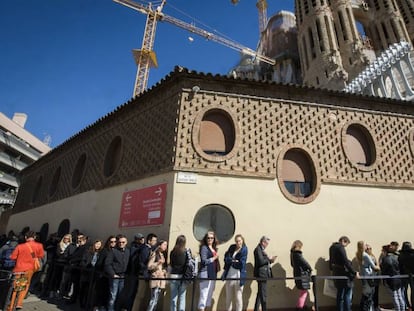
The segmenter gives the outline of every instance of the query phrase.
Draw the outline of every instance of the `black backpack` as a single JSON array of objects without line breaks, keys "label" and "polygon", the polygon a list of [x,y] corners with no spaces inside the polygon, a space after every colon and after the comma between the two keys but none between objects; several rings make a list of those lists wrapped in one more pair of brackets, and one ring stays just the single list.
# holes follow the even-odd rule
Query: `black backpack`
[{"label": "black backpack", "polygon": [[3,269],[8,270],[14,269],[16,261],[11,259],[10,257],[15,248],[9,245],[9,246],[7,249],[3,250],[2,255],[0,259],[0,265]]}]

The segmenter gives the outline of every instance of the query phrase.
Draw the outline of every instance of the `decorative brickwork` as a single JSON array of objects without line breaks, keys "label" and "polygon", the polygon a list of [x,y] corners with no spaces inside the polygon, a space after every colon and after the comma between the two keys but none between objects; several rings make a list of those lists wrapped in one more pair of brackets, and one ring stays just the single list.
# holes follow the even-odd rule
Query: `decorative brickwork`
[{"label": "decorative brickwork", "polygon": [[[172,168],[174,159],[174,138],[176,130],[178,104],[178,98],[176,94],[171,93],[172,89],[154,97],[144,96],[128,103],[95,124],[87,128],[57,148],[30,167],[24,171],[20,190],[15,206],[15,212],[66,198],[86,191],[108,187],[158,173]],[[116,136],[121,136],[123,145],[120,164],[108,179],[104,174],[104,162],[107,149]],[[82,153],[86,153],[86,169],[78,187],[72,188],[72,177],[77,162]],[[56,169],[61,166],[61,175],[55,193],[49,196],[49,191]],[[43,181],[36,198],[36,202],[32,202],[34,187],[38,180],[39,176],[43,176]]]},{"label": "decorative brickwork", "polygon": [[[178,70],[152,90],[128,103],[84,130],[54,150],[23,172],[21,187],[16,202],[15,213],[37,206],[43,205],[87,191],[105,188],[173,170],[258,178],[277,179],[277,159],[282,152],[291,146],[305,149],[315,165],[316,173],[321,183],[338,183],[395,187],[414,188],[414,157],[413,153],[414,105],[394,100],[366,97],[315,89],[238,80],[217,76],[199,74]],[[230,116],[235,124],[235,142],[233,150],[224,156],[210,156],[197,149],[197,135],[201,118],[208,109],[222,109]],[[362,170],[348,161],[342,142],[344,125],[352,123],[362,123],[369,131],[376,146],[376,162],[370,170]],[[104,172],[105,155],[111,142],[118,135],[122,141],[120,161],[112,175],[105,177]],[[86,169],[78,187],[73,188],[71,184],[74,168],[82,153],[86,154]],[[49,191],[57,168],[61,166],[61,174],[55,191]],[[33,203],[33,192],[41,176],[43,180]],[[197,84],[200,90],[194,93],[191,88]]]}]

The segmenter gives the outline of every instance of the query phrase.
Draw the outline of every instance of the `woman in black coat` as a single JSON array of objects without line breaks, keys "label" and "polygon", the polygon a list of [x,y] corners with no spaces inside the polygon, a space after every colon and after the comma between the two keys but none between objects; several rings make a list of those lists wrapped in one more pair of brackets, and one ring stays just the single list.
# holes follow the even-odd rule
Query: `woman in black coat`
[{"label": "woman in black coat", "polygon": [[305,259],[302,254],[302,248],[303,244],[299,239],[293,242],[290,253],[291,265],[293,269],[295,280],[296,287],[300,290],[300,292],[296,306],[296,310],[301,310],[305,309],[305,304],[309,288],[310,290],[310,278],[312,270],[311,266],[309,264]]}]

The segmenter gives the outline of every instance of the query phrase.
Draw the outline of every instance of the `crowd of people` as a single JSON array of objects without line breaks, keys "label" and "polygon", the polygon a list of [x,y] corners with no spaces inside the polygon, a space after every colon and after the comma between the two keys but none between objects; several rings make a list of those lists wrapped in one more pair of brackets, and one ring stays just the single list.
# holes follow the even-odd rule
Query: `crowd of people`
[{"label": "crowd of people", "polygon": [[[109,236],[105,241],[99,240],[89,241],[88,236],[76,230],[61,237],[53,233],[43,244],[36,240],[36,234],[29,230],[17,236],[11,231],[7,237],[0,238],[0,269],[14,271],[16,281],[23,276],[27,281],[27,286],[16,298],[16,293],[7,299],[9,307],[5,310],[19,309],[23,308],[23,301],[29,290],[35,292],[41,297],[61,300],[68,304],[77,303],[86,310],[140,310],[155,311],[160,304],[165,304],[162,298],[166,286],[170,287],[170,311],[186,311],[186,291],[189,284],[193,281],[187,272],[191,266],[199,279],[199,291],[197,307],[200,311],[211,310],[216,281],[220,279],[225,282],[226,302],[226,310],[242,311],[243,305],[243,290],[247,275],[246,267],[248,254],[248,248],[242,235],[238,234],[223,256],[219,256],[217,238],[214,231],[208,231],[200,242],[199,253],[199,264],[194,265],[194,259],[191,251],[186,245],[186,237],[180,234],[168,255],[168,243],[152,233],[147,235],[137,234],[129,245],[127,237],[121,234]],[[391,296],[396,311],[404,311],[411,307],[413,292],[409,298],[406,292],[412,278],[392,277],[406,274],[412,275],[414,271],[414,251],[409,242],[404,242],[400,251],[397,241],[384,246],[378,260],[374,255],[370,246],[363,241],[358,242],[354,263],[348,259],[345,248],[350,244],[349,237],[343,236],[329,247],[329,266],[335,279],[337,311],[351,311],[354,279],[361,279],[362,291],[360,306],[360,311],[379,310],[378,299],[378,288],[380,280],[374,276],[381,274],[388,276],[383,281]],[[266,250],[270,242],[270,237],[262,236],[254,250],[254,276],[257,282],[257,292],[254,310],[267,310],[267,280],[272,278],[272,265],[278,257],[268,255]],[[295,240],[290,251],[290,259],[298,295],[296,306],[297,310],[305,310],[309,290],[311,286],[312,267],[305,258],[302,249],[304,244],[299,240]],[[42,261],[42,267],[38,272],[34,262],[38,259]],[[223,270],[219,279],[218,273]],[[225,264],[221,270],[221,263]]]}]

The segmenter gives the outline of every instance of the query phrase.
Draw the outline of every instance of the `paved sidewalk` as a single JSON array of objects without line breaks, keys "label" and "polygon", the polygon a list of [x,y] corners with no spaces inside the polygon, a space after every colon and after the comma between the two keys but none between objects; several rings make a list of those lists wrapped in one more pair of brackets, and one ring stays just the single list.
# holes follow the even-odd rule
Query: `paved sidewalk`
[{"label": "paved sidewalk", "polygon": [[47,300],[43,300],[39,298],[35,295],[31,294],[29,297],[24,300],[23,307],[22,311],[57,311],[61,310],[68,311],[82,311],[78,304],[67,304],[62,300],[51,299]]}]

